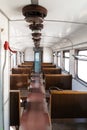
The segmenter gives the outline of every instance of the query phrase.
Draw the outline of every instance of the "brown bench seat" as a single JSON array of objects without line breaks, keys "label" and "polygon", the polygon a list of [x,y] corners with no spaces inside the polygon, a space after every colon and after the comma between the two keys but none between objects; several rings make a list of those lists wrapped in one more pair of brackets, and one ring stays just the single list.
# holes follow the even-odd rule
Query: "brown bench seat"
[{"label": "brown bench seat", "polygon": [[29,68],[33,69],[33,66],[31,65],[18,65],[18,67],[25,68]]},{"label": "brown bench seat", "polygon": [[87,102],[86,104],[87,98],[87,92],[75,91],[70,90],[66,91],[68,90],[61,91],[53,90],[51,91],[50,100],[51,116],[52,119],[65,118],[87,118]]},{"label": "brown bench seat", "polygon": [[29,63],[30,64],[34,64],[34,61],[24,61],[25,64]]},{"label": "brown bench seat", "polygon": [[49,65],[43,64],[45,65],[41,65],[42,69],[45,68],[56,68],[56,65],[52,64],[47,64]]},{"label": "brown bench seat", "polygon": [[10,88],[11,90],[15,90],[24,88],[24,89],[28,87],[30,83],[29,84],[28,74],[11,74],[10,77]]},{"label": "brown bench seat", "polygon": [[33,67],[34,63],[33,61],[23,61],[25,62],[21,64],[24,65],[32,65]]},{"label": "brown bench seat", "polygon": [[12,74],[28,74],[29,78],[30,78],[31,72],[31,68],[24,68],[18,67],[20,68],[12,68]]},{"label": "brown bench seat", "polygon": [[20,91],[16,90],[11,90],[10,93],[10,126],[20,126]]},{"label": "brown bench seat", "polygon": [[61,74],[61,68],[44,68],[42,69],[43,73],[43,77],[45,74]]},{"label": "brown bench seat", "polygon": [[46,90],[50,90],[48,89],[52,87],[57,87],[61,89],[67,90],[71,90],[72,88],[72,75],[56,74],[45,74],[45,86]]},{"label": "brown bench seat", "polygon": [[40,64],[42,65],[52,65],[52,63],[44,62],[42,63]]}]

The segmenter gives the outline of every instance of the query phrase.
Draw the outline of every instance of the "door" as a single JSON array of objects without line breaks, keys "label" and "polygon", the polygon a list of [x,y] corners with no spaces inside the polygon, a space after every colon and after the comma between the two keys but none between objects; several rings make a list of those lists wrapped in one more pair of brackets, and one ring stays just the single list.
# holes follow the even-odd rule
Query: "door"
[{"label": "door", "polygon": [[35,58],[34,66],[34,70],[36,73],[40,73],[41,71],[41,51],[35,51],[35,56],[34,60]]}]

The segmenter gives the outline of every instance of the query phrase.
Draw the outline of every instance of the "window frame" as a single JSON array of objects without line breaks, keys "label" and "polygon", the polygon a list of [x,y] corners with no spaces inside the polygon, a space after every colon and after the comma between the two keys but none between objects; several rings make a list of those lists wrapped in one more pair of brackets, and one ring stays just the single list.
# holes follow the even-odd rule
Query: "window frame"
[{"label": "window frame", "polygon": [[80,50],[76,50],[75,61],[76,59],[75,65],[76,63],[76,79],[82,84],[86,86],[87,86],[87,82],[82,79],[78,76],[78,61],[87,61],[83,59],[80,59],[76,56],[81,56],[77,54],[81,51],[87,51],[87,49],[78,49]]},{"label": "window frame", "polygon": [[[59,67],[61,67],[61,52],[59,51],[57,51],[57,65]],[[58,56],[60,59],[60,66],[58,63],[59,59],[58,61]],[[58,54],[59,52],[60,54],[59,56]]]},{"label": "window frame", "polygon": [[[64,71],[68,73],[70,72],[70,60],[69,61],[69,70],[68,72],[65,68],[65,59],[70,59],[70,55],[70,51],[68,50],[64,51],[63,52],[63,57],[64,61],[63,59],[64,63]],[[69,57],[66,57],[65,54],[66,53],[68,52],[69,53]]]},{"label": "window frame", "polygon": [[54,50],[53,55],[53,65],[55,61],[56,52]]}]

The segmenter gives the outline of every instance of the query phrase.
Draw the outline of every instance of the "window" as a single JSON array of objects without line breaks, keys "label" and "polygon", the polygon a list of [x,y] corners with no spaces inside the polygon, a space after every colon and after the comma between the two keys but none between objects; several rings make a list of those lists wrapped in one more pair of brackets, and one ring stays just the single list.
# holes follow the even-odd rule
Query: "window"
[{"label": "window", "polygon": [[10,68],[12,68],[16,66],[16,54],[12,53],[10,53],[10,59],[11,57],[10,62]]},{"label": "window", "polygon": [[57,63],[60,68],[60,56],[61,58],[60,52],[57,52],[57,54],[58,60],[57,58],[58,63]]},{"label": "window", "polygon": [[15,67],[17,63],[16,58],[16,54],[14,54],[14,67]]},{"label": "window", "polygon": [[64,54],[64,67],[65,71],[69,72],[69,51],[65,51]]},{"label": "window", "polygon": [[57,55],[56,54],[56,52],[53,52],[53,56]]},{"label": "window", "polygon": [[56,64],[56,52],[53,52],[53,63]]},{"label": "window", "polygon": [[77,57],[76,55],[75,57],[77,60],[77,74],[78,78],[80,78],[82,80],[87,83],[87,50],[82,50],[78,51]]}]

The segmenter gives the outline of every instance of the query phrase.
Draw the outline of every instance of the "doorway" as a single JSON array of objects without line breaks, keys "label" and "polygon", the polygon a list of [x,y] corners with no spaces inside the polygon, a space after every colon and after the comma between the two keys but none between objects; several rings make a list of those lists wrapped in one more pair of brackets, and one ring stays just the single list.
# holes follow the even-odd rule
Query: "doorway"
[{"label": "doorway", "polygon": [[35,51],[34,56],[34,70],[36,73],[40,73],[41,71],[41,51]]}]

